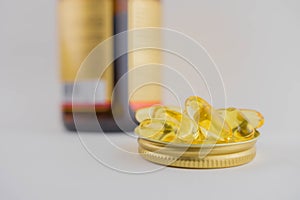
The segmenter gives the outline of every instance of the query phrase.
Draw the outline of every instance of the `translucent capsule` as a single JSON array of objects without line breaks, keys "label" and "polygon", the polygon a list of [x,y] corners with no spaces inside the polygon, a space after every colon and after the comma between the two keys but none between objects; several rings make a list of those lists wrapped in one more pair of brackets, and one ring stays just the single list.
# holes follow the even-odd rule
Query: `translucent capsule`
[{"label": "translucent capsule", "polygon": [[192,120],[185,114],[173,110],[169,110],[165,108],[160,108],[159,110],[158,108],[154,114],[154,118],[159,118],[163,120],[172,122],[174,125],[173,129],[174,128],[178,138],[186,142],[191,142],[199,137],[198,127],[196,123]]},{"label": "translucent capsule", "polygon": [[264,118],[262,114],[259,112],[254,110],[248,109],[240,109],[240,110],[244,115],[248,119],[249,123],[250,124],[255,128],[257,129],[263,126],[264,122]]},{"label": "translucent capsule", "polygon": [[142,121],[138,127],[135,130],[136,133],[143,137],[150,138],[151,138],[157,134],[158,133],[165,130],[165,125],[167,128],[167,124],[160,120],[151,119],[147,119],[143,121]]},{"label": "translucent capsule", "polygon": [[[254,110],[246,109],[239,109],[239,110],[243,115],[246,119],[247,118],[249,124],[255,128],[260,128],[264,123],[264,118],[262,114]],[[225,113],[227,109],[217,109],[217,112],[222,116],[223,116],[227,114]],[[229,109],[231,109],[230,107]]]},{"label": "translucent capsule", "polygon": [[164,133],[162,134],[155,135],[157,136],[152,138],[155,140],[157,140],[165,142],[171,142],[175,143],[177,142],[177,138],[176,134],[173,130],[171,131],[164,131]]},{"label": "translucent capsule", "polygon": [[232,137],[232,132],[230,127],[226,122],[213,107],[204,100],[201,98],[196,96],[192,96],[187,99],[185,103],[185,111],[190,118],[194,119],[198,124],[200,131],[205,134],[207,140],[217,141],[222,142],[228,142]]},{"label": "translucent capsule", "polygon": [[[161,106],[153,106],[149,108],[137,111],[136,116],[136,117],[140,122],[141,120],[140,129],[144,129],[143,125],[144,121],[151,119],[156,121],[154,122],[160,121],[161,123],[166,122],[169,126],[170,124],[171,128],[175,133],[177,138],[183,142],[188,143],[192,143],[193,140],[198,139],[202,139],[203,141],[204,137],[203,134],[198,130],[198,126],[196,122],[189,118],[186,114],[180,112],[179,113],[177,108],[173,109],[169,107]],[[145,130],[150,132],[154,130],[153,129],[150,125],[151,131],[146,129]]]},{"label": "translucent capsule", "polygon": [[255,133],[255,127],[254,127],[249,123],[249,119],[238,109],[234,108],[228,108],[226,109],[219,109],[218,111],[222,117],[223,118],[224,118],[231,128],[233,133],[233,140],[235,141],[239,141],[253,138]]},{"label": "translucent capsule", "polygon": [[145,119],[149,119],[154,118],[154,114],[156,111],[158,109],[163,107],[164,108],[167,110],[174,111],[181,113],[181,111],[182,111],[180,107],[172,106],[167,106],[156,105],[149,107],[140,109],[136,111],[135,116],[136,120],[139,122],[141,122],[145,120]]},{"label": "translucent capsule", "polygon": [[143,121],[142,121],[139,126],[135,128],[135,133],[142,137],[151,139],[158,140],[166,142],[171,142],[175,140],[176,138],[175,131],[174,133],[173,127],[174,125],[170,122],[154,119],[147,119]]}]

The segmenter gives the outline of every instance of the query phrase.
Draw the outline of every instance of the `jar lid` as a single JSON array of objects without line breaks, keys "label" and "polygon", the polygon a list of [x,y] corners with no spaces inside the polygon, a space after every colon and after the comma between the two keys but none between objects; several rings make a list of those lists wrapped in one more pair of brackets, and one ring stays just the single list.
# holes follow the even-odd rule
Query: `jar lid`
[{"label": "jar lid", "polygon": [[179,144],[165,143],[157,141],[150,140],[145,138],[138,138],[139,147],[138,151],[143,158],[147,160],[158,164],[175,167],[186,168],[223,168],[236,166],[244,164],[249,162],[255,158],[256,152],[255,144],[259,135],[259,132],[256,132],[255,137],[250,140],[241,142],[218,144],[197,144],[187,145]]}]

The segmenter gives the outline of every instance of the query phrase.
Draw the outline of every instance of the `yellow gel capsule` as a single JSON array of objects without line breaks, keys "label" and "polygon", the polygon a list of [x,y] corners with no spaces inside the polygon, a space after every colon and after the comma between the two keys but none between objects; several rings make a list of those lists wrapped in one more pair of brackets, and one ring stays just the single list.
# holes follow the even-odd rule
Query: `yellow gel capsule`
[{"label": "yellow gel capsule", "polygon": [[[140,125],[135,129],[135,133],[136,133],[142,137],[160,141],[165,142],[171,142],[176,143],[174,142],[181,143],[186,143],[186,141],[184,141],[180,140],[175,132],[176,130],[175,125],[171,122],[166,121],[157,119],[147,119],[140,123]],[[188,143],[191,141],[187,141]]]},{"label": "yellow gel capsule", "polygon": [[222,117],[223,118],[224,118],[231,128],[233,133],[234,138],[232,138],[236,141],[244,140],[246,139],[250,139],[253,137],[254,137],[255,132],[255,128],[250,124],[248,119],[247,118],[239,109],[233,108],[229,108],[225,109],[221,109],[219,110],[218,111]]},{"label": "yellow gel capsule", "polygon": [[[239,110],[247,119],[249,124],[255,128],[260,128],[264,123],[264,118],[262,114],[254,110],[246,109],[239,109]],[[217,109],[217,112],[222,116],[224,116],[227,109]]]},{"label": "yellow gel capsule", "polygon": [[196,96],[192,96],[187,99],[185,103],[185,111],[189,117],[193,119],[197,122],[199,127],[201,130],[201,132],[205,134],[207,140],[212,140],[222,142],[228,142],[232,137],[232,132],[230,127],[226,122],[213,107],[204,100],[201,98]]},{"label": "yellow gel capsule", "polygon": [[240,109],[241,112],[245,115],[249,122],[253,127],[257,129],[258,128],[262,127],[264,123],[264,119],[263,115],[259,112],[254,110],[248,109]]},{"label": "yellow gel capsule", "polygon": [[159,138],[156,139],[156,138],[153,139],[159,140],[165,142],[175,142],[177,138],[175,133],[174,131],[170,131],[170,132],[162,134]]},{"label": "yellow gel capsule", "polygon": [[171,123],[175,126],[173,127],[178,138],[186,142],[191,142],[195,139],[198,138],[199,134],[197,124],[186,115],[179,112],[173,110],[169,110],[165,107],[161,107],[161,108],[156,109],[153,114],[156,119],[158,118],[166,121],[173,122]]},{"label": "yellow gel capsule", "polygon": [[173,143],[177,141],[177,137],[175,132],[173,131],[175,130],[169,129],[165,129],[163,130],[162,130],[152,137],[151,139],[165,142],[173,142]]},{"label": "yellow gel capsule", "polygon": [[168,110],[173,111],[180,112],[178,113],[182,112],[181,108],[180,107],[172,106],[167,106],[156,105],[149,107],[140,109],[136,111],[135,116],[136,120],[139,122],[141,122],[147,119],[155,118],[154,117],[154,112],[158,109],[162,107],[163,107]]},{"label": "yellow gel capsule", "polygon": [[[159,129],[165,129],[166,127],[162,127],[161,123],[166,122],[167,127],[172,130],[176,135],[178,139],[185,143],[192,143],[196,139],[204,139],[204,135],[199,132],[197,123],[195,122],[186,115],[177,111],[179,109],[170,109],[170,107],[160,106],[153,106],[149,108],[137,111],[136,116],[139,121],[143,120],[140,125],[141,132],[142,131],[150,132],[143,135],[152,135],[156,130],[158,133],[157,126],[160,125]],[[148,124],[144,127],[145,123],[149,123],[149,118],[155,121],[155,125]],[[162,132],[159,133],[162,134]]]},{"label": "yellow gel capsule", "polygon": [[152,119],[147,119],[143,121],[142,121],[138,127],[136,127],[135,132],[136,133],[141,136],[147,138],[153,138],[165,133],[168,133],[173,131],[173,126],[175,126],[170,123],[172,122],[167,122],[162,120]]}]

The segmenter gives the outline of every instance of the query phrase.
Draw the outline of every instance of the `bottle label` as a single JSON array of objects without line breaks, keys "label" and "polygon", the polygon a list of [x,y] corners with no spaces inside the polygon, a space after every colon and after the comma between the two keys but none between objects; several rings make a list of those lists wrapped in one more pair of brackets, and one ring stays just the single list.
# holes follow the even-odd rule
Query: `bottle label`
[{"label": "bottle label", "polygon": [[[63,109],[66,110],[86,111],[86,108],[93,106],[98,110],[109,109],[110,107],[111,96],[113,87],[113,66],[108,67],[103,75],[99,80],[99,74],[95,73],[92,68],[88,70],[81,71],[79,82],[74,83],[78,72],[83,61],[96,46],[109,37],[113,35],[113,0],[60,0],[58,5],[59,21],[60,56],[61,76],[63,88]],[[86,96],[96,87],[91,87],[95,84],[95,82],[99,83],[93,98]],[[112,48],[110,54],[113,55]]]},{"label": "bottle label", "polygon": [[70,111],[74,109],[73,107],[78,110],[89,110],[94,108],[90,106],[94,106],[97,110],[101,110],[106,108],[110,106],[110,101],[106,101],[106,84],[105,82],[100,80],[100,81],[91,80],[89,81],[80,81],[75,83],[64,83],[63,86],[63,93],[64,93],[63,97],[64,107],[66,110],[70,110]]}]

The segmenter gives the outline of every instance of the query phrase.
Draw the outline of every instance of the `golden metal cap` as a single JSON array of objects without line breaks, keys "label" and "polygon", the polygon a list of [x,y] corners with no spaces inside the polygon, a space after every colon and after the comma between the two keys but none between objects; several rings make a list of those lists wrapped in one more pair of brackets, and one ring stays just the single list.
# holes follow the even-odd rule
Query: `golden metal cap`
[{"label": "golden metal cap", "polygon": [[257,132],[254,138],[250,140],[241,142],[221,144],[213,144],[191,145],[178,144],[166,143],[151,140],[143,138],[138,138],[139,147],[138,151],[143,158],[147,160],[158,164],[175,167],[186,168],[223,168],[236,166],[244,164],[249,162],[255,158],[256,152],[255,144],[259,135],[259,132]]}]

